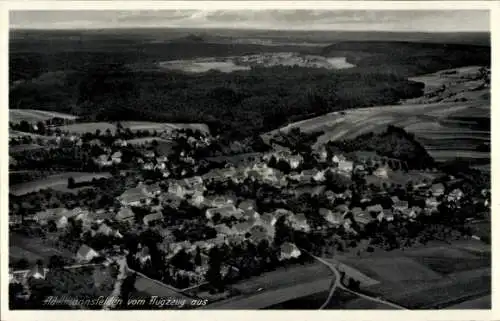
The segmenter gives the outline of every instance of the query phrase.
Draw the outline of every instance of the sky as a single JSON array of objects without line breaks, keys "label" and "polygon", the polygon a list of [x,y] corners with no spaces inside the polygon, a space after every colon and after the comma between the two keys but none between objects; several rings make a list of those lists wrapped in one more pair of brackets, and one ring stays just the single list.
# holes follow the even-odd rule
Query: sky
[{"label": "sky", "polygon": [[159,28],[163,27],[178,28],[217,28],[295,30],[384,31],[461,32],[476,32],[489,31],[489,12],[485,10],[437,10],[431,11],[415,10],[411,11],[375,10],[267,10],[186,10],[110,11],[10,11],[10,27],[14,29],[92,29],[115,28]]}]

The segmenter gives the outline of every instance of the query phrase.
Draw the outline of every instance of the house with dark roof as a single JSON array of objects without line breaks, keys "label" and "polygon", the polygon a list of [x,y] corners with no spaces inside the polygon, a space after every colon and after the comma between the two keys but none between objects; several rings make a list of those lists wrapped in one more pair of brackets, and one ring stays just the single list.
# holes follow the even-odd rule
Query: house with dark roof
[{"label": "house with dark roof", "polygon": [[137,186],[137,187],[129,189],[119,196],[118,199],[122,205],[127,206],[140,206],[143,202],[147,204],[148,203],[150,202],[153,195],[146,190],[145,186]]},{"label": "house with dark roof", "polygon": [[124,206],[125,207],[121,207],[118,213],[116,214],[115,219],[118,221],[130,221],[134,219],[135,215],[133,211],[132,211],[130,207]]},{"label": "house with dark roof", "polygon": [[222,207],[215,208],[211,208],[206,210],[206,215],[207,219],[212,220],[214,216],[214,215],[219,214],[221,218],[226,218],[233,217],[237,219],[240,219],[243,215],[243,211],[239,209],[237,209],[234,205],[230,204]]}]

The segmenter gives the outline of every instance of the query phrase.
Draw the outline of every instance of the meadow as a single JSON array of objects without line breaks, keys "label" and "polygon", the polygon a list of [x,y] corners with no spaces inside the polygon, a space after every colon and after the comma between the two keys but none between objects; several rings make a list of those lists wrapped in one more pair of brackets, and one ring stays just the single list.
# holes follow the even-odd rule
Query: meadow
[{"label": "meadow", "polygon": [[24,120],[30,123],[36,123],[42,121],[48,120],[54,118],[60,118],[70,120],[75,120],[79,117],[70,114],[51,111],[40,110],[32,109],[9,109],[9,121],[14,123],[18,123]]},{"label": "meadow", "polygon": [[30,193],[49,188],[65,192],[78,190],[76,189],[67,189],[68,178],[73,177],[77,183],[89,181],[93,179],[106,178],[112,176],[108,173],[96,173],[74,172],[65,172],[67,173],[53,175],[46,177],[37,180],[19,184],[14,185],[9,187],[9,193],[14,195],[19,196]]}]

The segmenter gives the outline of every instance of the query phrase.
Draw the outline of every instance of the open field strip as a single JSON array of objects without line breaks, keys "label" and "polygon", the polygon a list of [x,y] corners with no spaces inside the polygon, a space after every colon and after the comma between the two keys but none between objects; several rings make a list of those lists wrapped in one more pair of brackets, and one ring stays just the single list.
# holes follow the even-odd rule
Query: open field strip
[{"label": "open field strip", "polygon": [[18,196],[41,190],[41,189],[54,188],[52,189],[64,188],[64,190],[67,186],[67,181],[69,177],[73,177],[77,183],[91,180],[94,178],[98,179],[101,178],[106,178],[112,176],[108,173],[99,173],[77,172],[65,172],[67,173],[53,175],[37,180],[19,184],[11,186],[9,192],[14,195]]},{"label": "open field strip", "polygon": [[113,135],[116,131],[116,125],[106,122],[91,122],[87,123],[80,123],[60,126],[58,127],[61,131],[70,133],[75,134],[83,134],[87,132],[93,133],[98,130],[100,130],[102,134],[105,134],[106,130],[110,130]]},{"label": "open field strip", "polygon": [[120,123],[124,128],[128,128],[133,131],[144,130],[154,131],[155,130],[159,132],[162,131],[170,131],[178,129],[187,129],[198,130],[205,133],[209,132],[209,128],[206,124],[196,123],[161,123],[157,122],[137,121],[126,121]]},{"label": "open field strip", "polygon": [[42,110],[28,109],[9,109],[9,121],[16,123],[18,123],[24,120],[30,123],[37,123],[35,122],[43,121],[54,118],[60,118],[64,119],[73,120],[77,119],[79,117],[72,115],[63,113],[46,111]]}]

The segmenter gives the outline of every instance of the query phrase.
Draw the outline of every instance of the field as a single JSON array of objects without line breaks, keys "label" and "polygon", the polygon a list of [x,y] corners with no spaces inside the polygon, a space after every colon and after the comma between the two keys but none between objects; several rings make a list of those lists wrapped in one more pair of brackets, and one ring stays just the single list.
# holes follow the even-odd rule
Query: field
[{"label": "field", "polygon": [[21,153],[21,152],[37,150],[45,148],[43,146],[36,144],[22,144],[20,145],[9,146],[9,154],[12,155],[17,153]]},{"label": "field", "polygon": [[[421,101],[411,100],[403,101],[401,105],[381,106],[347,110],[342,112],[335,112],[322,116],[293,123],[264,135],[265,140],[279,131],[286,133],[292,128],[299,127],[303,132],[323,131],[326,133],[319,137],[316,146],[332,140],[352,139],[362,134],[383,131],[390,124],[401,127],[415,135],[432,157],[439,161],[460,157],[478,160],[490,160],[490,153],[477,151],[476,148],[481,144],[490,142],[491,138],[489,126],[490,112],[490,100],[488,94],[490,89],[482,89],[467,92],[467,99],[463,101],[452,101],[441,100],[437,102],[428,99]],[[446,83],[453,88],[445,96],[463,94],[465,89],[454,83],[449,79],[444,79],[449,82],[438,81],[439,84]],[[424,82],[426,86],[441,75],[432,74],[415,80]],[[471,68],[461,68],[457,70],[458,75],[469,75]],[[473,67],[477,71],[478,67]],[[457,90],[454,86],[459,86]]]},{"label": "field", "polygon": [[[434,246],[403,251],[381,252],[374,254],[369,258],[345,257],[339,257],[340,261],[381,282],[361,288],[363,291],[375,296],[379,296],[409,308],[420,309],[440,308],[464,301],[471,300],[491,293],[491,260],[487,255],[473,251],[481,243],[474,241],[457,241],[451,246]],[[372,304],[363,299],[356,299],[348,302],[345,308],[369,308]],[[480,299],[477,304],[485,305]]]},{"label": "field", "polygon": [[83,134],[87,132],[93,133],[98,130],[100,130],[101,134],[105,134],[106,130],[109,129],[113,135],[116,131],[116,126],[113,124],[105,122],[90,122],[88,123],[80,123],[60,126],[58,127],[61,131],[66,132],[73,134]]},{"label": "field", "polygon": [[45,241],[38,237],[29,237],[12,232],[9,235],[9,257],[10,263],[24,258],[33,264],[36,260],[41,259],[47,262],[51,255],[59,255],[70,259],[74,259],[74,254],[66,250],[62,250],[53,246],[50,241]]},{"label": "field", "polygon": [[19,131],[11,130],[9,128],[9,138],[20,138],[25,136],[29,136],[33,139],[40,139],[44,141],[56,139],[52,136],[47,136],[30,133],[23,132]]},{"label": "field", "polygon": [[[322,296],[324,293],[323,302],[326,300],[333,277],[329,269],[320,263],[294,266],[279,269],[275,271],[265,273],[259,276],[237,283],[231,287],[240,292],[242,295],[223,301],[208,305],[206,309],[259,309],[270,308],[275,305],[304,296],[315,295]],[[256,291],[260,288],[264,289],[259,292]]]},{"label": "field", "polygon": [[91,180],[96,177],[96,179],[109,177],[112,176],[108,173],[97,173],[75,172],[67,172],[62,174],[52,175],[38,180],[11,186],[9,192],[14,195],[19,196],[41,190],[50,188],[53,189],[67,192],[77,190],[75,189],[68,189],[67,186],[68,178],[73,177],[76,181],[78,183]]},{"label": "field", "polygon": [[136,121],[126,121],[121,123],[124,128],[130,128],[131,131],[146,130],[151,131],[155,131],[159,132],[166,131],[170,132],[176,129],[187,129],[198,130],[205,133],[209,132],[208,126],[204,124],[188,123],[160,123],[156,122]]},{"label": "field", "polygon": [[74,120],[79,117],[72,115],[64,113],[40,110],[30,109],[9,109],[9,121],[14,123],[18,123],[24,120],[30,123],[35,123],[58,117],[59,118],[70,120]]}]

